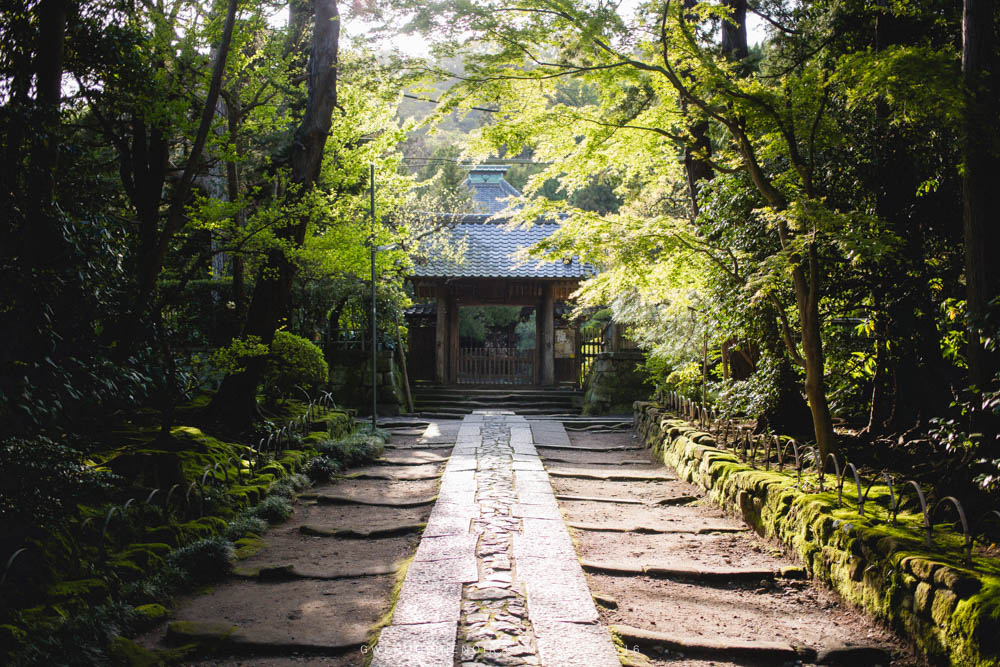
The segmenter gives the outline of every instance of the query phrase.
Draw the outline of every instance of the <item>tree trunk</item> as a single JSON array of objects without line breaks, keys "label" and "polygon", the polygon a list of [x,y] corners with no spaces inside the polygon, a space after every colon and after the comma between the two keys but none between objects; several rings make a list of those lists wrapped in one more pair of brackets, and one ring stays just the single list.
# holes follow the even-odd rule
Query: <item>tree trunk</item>
[{"label": "tree trunk", "polygon": [[[117,328],[122,355],[130,350],[138,329],[149,316],[157,283],[171,243],[186,221],[185,209],[217,109],[225,67],[230,49],[239,0],[228,0],[225,20],[199,125],[186,165],[169,201],[165,222],[161,231],[159,211],[165,175],[167,145],[156,129],[150,129],[147,147],[146,125],[141,116],[133,119],[133,138],[130,156],[123,156],[123,180],[140,217],[140,240],[135,271],[137,275],[137,288],[129,314]],[[146,165],[152,167],[147,174]]]},{"label": "tree trunk", "polygon": [[997,136],[994,25],[994,3],[990,0],[964,0],[962,70],[967,92],[966,133],[963,149],[963,218],[968,314],[970,328],[968,354],[970,382],[981,391],[992,381],[1000,367],[997,353],[986,350],[982,341],[991,302],[1000,293],[1000,266],[991,255],[1000,245],[1000,226],[996,222],[996,174],[1000,172],[1000,162],[995,152]]},{"label": "tree trunk", "polygon": [[[314,0],[315,19],[308,75],[308,100],[303,120],[295,132],[291,157],[291,182],[301,187],[293,188],[291,196],[299,200],[317,183],[327,138],[332,124],[332,114],[337,102],[337,64],[340,22],[336,0]],[[267,262],[258,274],[243,333],[244,337],[255,336],[269,346],[281,319],[287,316],[295,267],[282,247],[270,251]],[[257,389],[265,362],[258,356],[247,363],[244,372],[228,374],[211,406],[215,417],[236,431],[248,427],[254,413]],[[276,232],[277,239],[287,242],[291,248],[300,248],[304,242],[309,218],[304,216]]]},{"label": "tree trunk", "polygon": [[[711,155],[711,143],[708,135],[709,122],[702,120],[692,123],[689,127],[691,142],[684,146],[683,159],[691,204],[691,217],[692,221],[696,218],[699,212],[698,197],[701,189],[699,182],[713,179],[714,171],[708,159]],[[684,0],[684,8],[691,11],[696,5],[698,0]],[[681,103],[682,113],[687,114],[690,106],[683,100]],[[697,20],[693,14],[688,13],[683,15],[686,20]]]}]

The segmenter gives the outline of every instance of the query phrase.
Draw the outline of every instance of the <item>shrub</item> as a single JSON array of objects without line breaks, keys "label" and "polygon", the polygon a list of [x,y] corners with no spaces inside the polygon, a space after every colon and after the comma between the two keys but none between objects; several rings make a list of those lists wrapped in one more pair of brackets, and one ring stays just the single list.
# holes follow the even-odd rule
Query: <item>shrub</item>
[{"label": "shrub", "polygon": [[128,604],[110,603],[96,606],[66,617],[54,627],[45,632],[39,632],[15,663],[25,667],[60,665],[69,667],[108,664],[108,649],[114,637],[120,634],[129,633],[141,623],[140,615]]},{"label": "shrub", "polygon": [[320,483],[329,481],[341,469],[337,462],[325,456],[318,456],[310,461],[306,468],[306,474],[313,483]]},{"label": "shrub", "polygon": [[270,495],[250,511],[255,516],[272,524],[281,522],[286,520],[291,516],[293,509],[291,502],[286,498],[279,495]]},{"label": "shrub", "polygon": [[231,541],[235,541],[251,533],[259,535],[267,528],[267,522],[262,518],[248,511],[241,513],[232,520],[227,526],[225,533],[226,538]]},{"label": "shrub", "polygon": [[371,435],[358,431],[344,438],[327,440],[320,443],[317,447],[320,453],[331,459],[343,467],[347,467],[371,462],[382,454],[384,447],[384,440],[377,435]]},{"label": "shrub", "polygon": [[269,495],[275,495],[284,497],[289,499],[293,499],[296,493],[305,490],[310,486],[310,482],[309,478],[302,474],[296,473],[273,484],[268,491]]},{"label": "shrub", "polygon": [[278,331],[271,345],[264,376],[264,390],[267,397],[272,400],[298,394],[297,386],[307,390],[319,387],[327,381],[329,370],[321,350],[307,339],[283,331]]},{"label": "shrub", "polygon": [[192,582],[199,584],[210,583],[226,577],[232,570],[232,559],[234,555],[233,545],[223,537],[216,536],[199,540],[183,547],[174,550],[167,557],[168,564],[177,566],[185,571],[190,575]]}]

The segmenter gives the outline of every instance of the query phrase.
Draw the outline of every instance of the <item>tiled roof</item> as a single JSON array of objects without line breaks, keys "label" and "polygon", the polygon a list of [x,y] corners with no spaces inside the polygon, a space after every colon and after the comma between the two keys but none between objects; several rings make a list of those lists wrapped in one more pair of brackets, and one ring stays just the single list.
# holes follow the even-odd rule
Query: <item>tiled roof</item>
[{"label": "tiled roof", "polygon": [[423,263],[415,262],[412,274],[419,277],[531,278],[547,278],[564,279],[583,278],[594,273],[577,260],[548,262],[530,259],[522,263],[514,255],[521,249],[529,247],[546,238],[558,229],[558,223],[548,222],[539,222],[528,228],[506,229],[503,221],[487,221],[488,216],[466,215],[458,217],[456,222],[448,231],[452,243],[457,244],[464,241],[465,251],[460,261],[431,257]]},{"label": "tiled roof", "polygon": [[434,257],[415,262],[413,276],[421,277],[531,278],[575,279],[593,275],[593,270],[575,259],[571,261],[542,262],[536,259],[520,262],[514,256],[519,250],[529,247],[549,236],[558,229],[560,223],[553,221],[538,221],[529,228],[505,229],[506,220],[490,217],[506,208],[508,204],[499,200],[511,196],[519,196],[519,192],[503,179],[503,175],[507,169],[507,165],[484,165],[471,170],[465,183],[472,189],[474,202],[487,212],[455,216],[448,233],[452,244],[464,243],[466,249],[460,262]]},{"label": "tiled roof", "polygon": [[519,197],[520,193],[503,178],[508,168],[508,165],[480,165],[471,170],[464,183],[472,192],[472,198],[477,212],[493,215],[504,211],[511,203],[503,200],[510,197]]}]

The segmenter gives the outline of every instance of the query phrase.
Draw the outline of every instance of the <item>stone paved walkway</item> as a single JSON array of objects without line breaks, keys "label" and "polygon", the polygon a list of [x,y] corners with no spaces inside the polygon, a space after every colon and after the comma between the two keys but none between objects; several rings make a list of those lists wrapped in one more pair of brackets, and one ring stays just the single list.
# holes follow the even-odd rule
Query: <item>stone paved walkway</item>
[{"label": "stone paved walkway", "polygon": [[562,445],[570,443],[560,423],[551,423],[532,431],[524,417],[505,412],[480,411],[465,418],[442,479],[440,491],[416,555],[406,575],[390,626],[381,631],[373,665],[385,667],[523,665],[609,667],[621,664],[607,630],[598,623],[598,614],[535,444]]}]

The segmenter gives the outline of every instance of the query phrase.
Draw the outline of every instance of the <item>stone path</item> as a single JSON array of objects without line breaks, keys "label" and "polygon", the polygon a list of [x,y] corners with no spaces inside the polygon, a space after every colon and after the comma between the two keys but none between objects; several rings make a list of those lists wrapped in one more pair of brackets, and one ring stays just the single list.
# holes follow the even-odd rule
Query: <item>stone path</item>
[{"label": "stone path", "polygon": [[138,639],[146,647],[194,646],[183,664],[268,667],[353,667],[364,664],[369,655],[367,646],[380,619],[391,609],[399,567],[416,552],[436,497],[440,477],[457,436],[459,422],[437,422],[418,430],[395,429],[383,458],[374,464],[358,468],[330,484],[318,486],[299,496],[293,518],[266,531],[262,550],[238,562],[236,576],[207,592],[179,602],[172,621]]},{"label": "stone path", "polygon": [[[917,664],[915,658],[897,638],[817,585],[805,580],[805,571],[773,545],[748,530],[744,523],[727,515],[692,486],[677,480],[670,469],[650,459],[631,434],[571,435],[567,444],[537,447],[548,471],[571,469],[576,472],[551,479],[591,590],[598,602],[601,621],[615,632],[626,648],[621,661],[631,667],[666,666],[836,664],[855,667]],[[532,428],[540,441],[552,426],[532,421]],[[624,461],[629,461],[629,475],[619,476]]]},{"label": "stone path", "polygon": [[373,665],[388,667],[417,666],[541,665],[555,667],[620,665],[619,659],[607,629],[598,623],[598,614],[535,444],[569,445],[569,439],[558,422],[534,431],[523,417],[503,412],[479,411],[463,421],[421,544],[404,580],[391,625],[381,632]]}]

